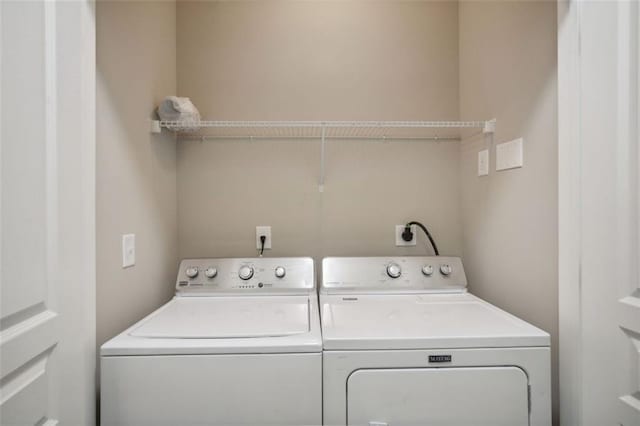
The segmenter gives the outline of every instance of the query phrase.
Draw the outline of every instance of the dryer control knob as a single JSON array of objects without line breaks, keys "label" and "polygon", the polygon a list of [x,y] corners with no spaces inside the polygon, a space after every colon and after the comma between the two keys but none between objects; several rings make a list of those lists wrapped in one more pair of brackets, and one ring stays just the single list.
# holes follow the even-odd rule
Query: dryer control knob
[{"label": "dryer control knob", "polygon": [[217,274],[217,269],[213,267],[210,267],[205,270],[205,276],[208,278],[214,278]]},{"label": "dryer control knob", "polygon": [[254,273],[254,269],[250,266],[244,265],[239,270],[239,274],[238,272],[239,277],[243,280],[247,280],[253,277]]},{"label": "dryer control knob", "polygon": [[185,273],[189,278],[193,278],[197,277],[199,271],[198,270],[196,267],[188,267],[185,272]]},{"label": "dryer control knob", "polygon": [[427,276],[431,276],[433,274],[434,270],[433,266],[431,265],[426,265],[422,267],[422,271],[423,275]]},{"label": "dryer control knob", "polygon": [[392,278],[396,278],[400,277],[401,273],[401,269],[399,265],[395,263],[394,263],[387,265],[387,272],[388,276]]},{"label": "dryer control knob", "polygon": [[286,274],[286,270],[283,266],[279,266],[275,268],[275,276],[278,278],[283,278]]},{"label": "dryer control knob", "polygon": [[451,274],[452,272],[452,268],[450,265],[446,264],[440,266],[440,270],[441,274],[447,276]]}]

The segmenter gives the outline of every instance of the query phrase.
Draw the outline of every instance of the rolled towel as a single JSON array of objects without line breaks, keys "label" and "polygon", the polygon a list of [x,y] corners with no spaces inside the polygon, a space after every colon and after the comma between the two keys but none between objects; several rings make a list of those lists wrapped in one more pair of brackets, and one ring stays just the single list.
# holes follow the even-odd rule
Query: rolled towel
[{"label": "rolled towel", "polygon": [[158,115],[162,121],[177,121],[182,122],[195,123],[200,121],[200,113],[188,97],[167,96],[161,103],[158,108]]}]

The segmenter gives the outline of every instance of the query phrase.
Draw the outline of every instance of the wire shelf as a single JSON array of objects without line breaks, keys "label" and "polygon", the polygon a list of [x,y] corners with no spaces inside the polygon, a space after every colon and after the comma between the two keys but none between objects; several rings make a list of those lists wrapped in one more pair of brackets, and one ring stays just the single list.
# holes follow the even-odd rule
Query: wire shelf
[{"label": "wire shelf", "polygon": [[176,132],[180,139],[270,139],[274,140],[289,139],[311,139],[321,141],[320,162],[319,191],[323,193],[325,176],[325,142],[330,139],[398,140],[461,140],[460,129],[476,129],[491,138],[495,130],[496,119],[484,121],[188,121],[151,121],[151,132],[160,133],[163,128]]},{"label": "wire shelf", "polygon": [[328,139],[402,139],[455,140],[460,138],[460,129],[477,129],[490,134],[496,121],[489,121],[202,121],[196,122],[162,121],[156,122],[156,129],[166,128],[186,138],[203,138],[222,139],[226,138],[305,139],[318,139],[324,137]]}]

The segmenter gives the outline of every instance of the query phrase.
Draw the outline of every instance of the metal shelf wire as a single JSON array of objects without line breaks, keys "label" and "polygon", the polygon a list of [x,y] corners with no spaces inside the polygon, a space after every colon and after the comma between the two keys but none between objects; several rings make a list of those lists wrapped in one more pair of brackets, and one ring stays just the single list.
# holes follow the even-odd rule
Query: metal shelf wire
[{"label": "metal shelf wire", "polygon": [[200,121],[196,122],[170,121],[152,121],[151,128],[153,133],[160,133],[163,128],[176,132],[180,140],[198,139],[203,141],[211,139],[292,140],[316,140],[321,142],[319,191],[323,191],[325,172],[325,144],[328,139],[385,140],[456,141],[461,139],[460,129],[475,129],[490,136],[495,132],[496,119],[481,121]]},{"label": "metal shelf wire", "polygon": [[470,129],[475,128],[485,131],[493,125],[494,121],[489,121],[207,121],[193,122],[163,121],[157,122],[157,126],[176,132],[181,137],[188,139],[194,138],[217,139],[233,138],[272,139],[321,139],[324,131],[325,138],[332,139],[394,139],[455,140],[460,138],[459,129]]}]

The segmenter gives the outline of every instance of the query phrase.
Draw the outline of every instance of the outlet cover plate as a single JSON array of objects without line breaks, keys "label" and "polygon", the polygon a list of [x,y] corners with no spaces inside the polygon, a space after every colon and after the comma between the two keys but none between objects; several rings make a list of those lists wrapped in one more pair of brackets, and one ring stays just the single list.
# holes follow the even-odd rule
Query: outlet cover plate
[{"label": "outlet cover plate", "polygon": [[261,246],[260,236],[265,235],[266,237],[264,249],[266,250],[272,248],[271,226],[256,226],[256,247],[259,251],[261,249],[262,245]]},{"label": "outlet cover plate", "polygon": [[416,230],[416,225],[411,225],[411,230],[413,234],[413,239],[407,242],[402,239],[402,234],[404,231],[405,225],[395,225],[395,246],[416,246],[416,239],[417,235]]}]

